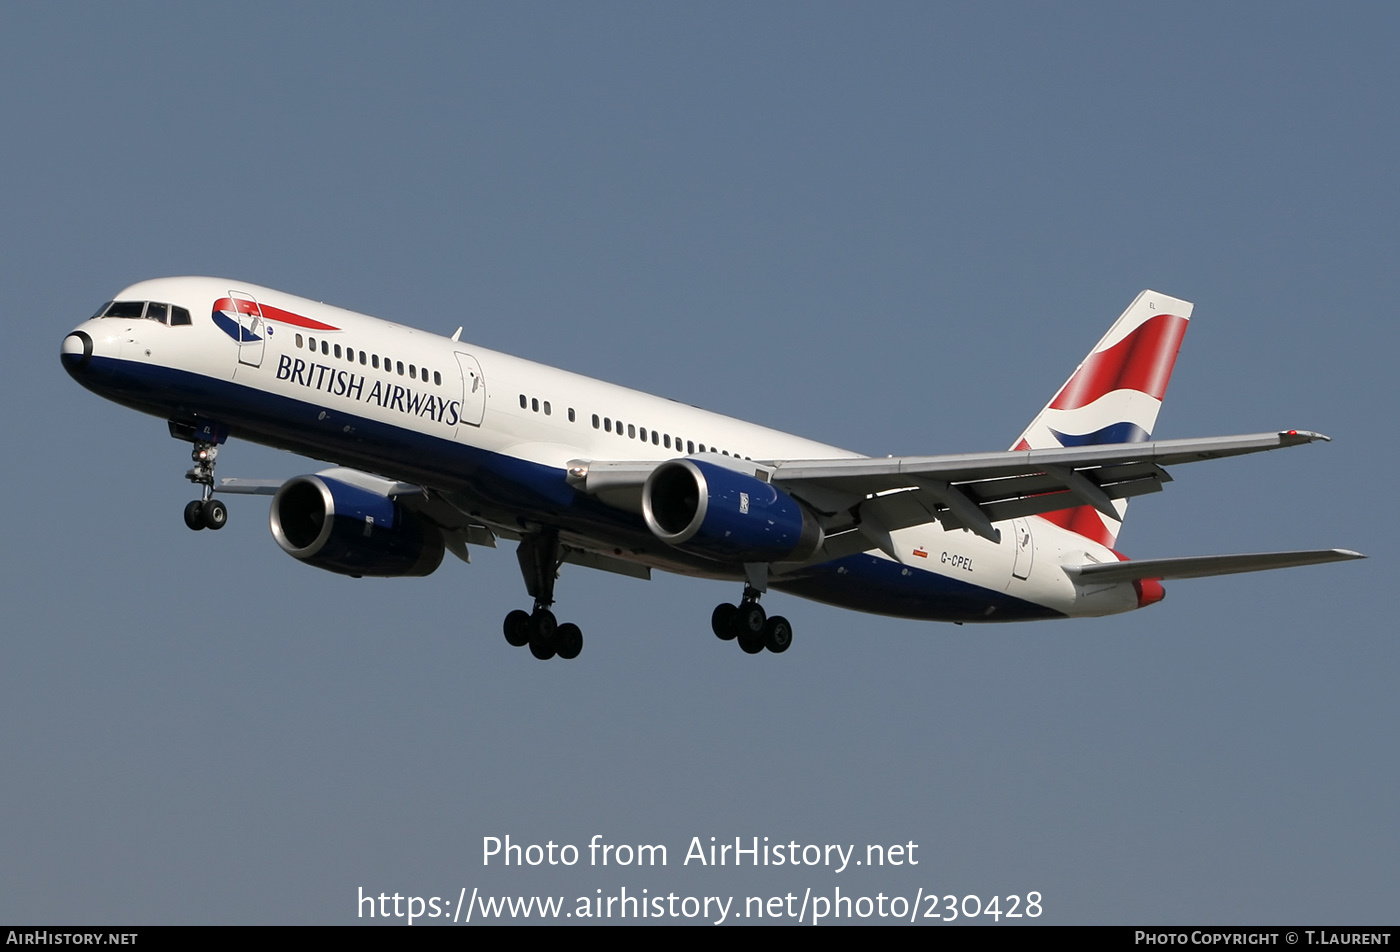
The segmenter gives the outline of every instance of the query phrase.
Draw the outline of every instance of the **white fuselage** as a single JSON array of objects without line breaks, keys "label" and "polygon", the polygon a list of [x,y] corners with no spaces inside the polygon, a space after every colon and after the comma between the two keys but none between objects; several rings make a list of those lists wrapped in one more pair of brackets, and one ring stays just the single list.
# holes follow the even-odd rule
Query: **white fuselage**
[{"label": "white fuselage", "polygon": [[[163,302],[190,312],[189,325],[115,316],[89,320],[74,330],[91,338],[91,354],[79,362],[73,335],[64,344],[65,362],[84,386],[126,405],[179,422],[215,421],[231,434],[465,498],[472,517],[508,536],[536,524],[551,524],[578,547],[664,570],[723,578],[744,578],[743,566],[692,557],[654,538],[627,500],[582,497],[564,478],[571,463],[608,460],[659,461],[710,454],[757,461],[859,458],[859,454],[494,351],[247,283],[189,276],[141,282],[123,290],[115,300]],[[933,522],[893,532],[893,555],[875,549],[773,576],[772,587],[863,610],[908,617],[969,621],[1110,614],[1140,606],[1133,584],[1077,585],[1060,566],[1118,560],[1110,549],[1035,516],[999,524],[1000,543]],[[260,319],[237,322],[239,300],[254,301]]]}]

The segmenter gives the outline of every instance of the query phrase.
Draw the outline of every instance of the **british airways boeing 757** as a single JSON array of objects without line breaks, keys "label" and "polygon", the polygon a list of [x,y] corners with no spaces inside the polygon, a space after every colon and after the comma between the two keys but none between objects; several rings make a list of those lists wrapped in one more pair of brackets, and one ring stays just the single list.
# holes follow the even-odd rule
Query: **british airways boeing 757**
[{"label": "british airways boeing 757", "polygon": [[[513,610],[504,621],[505,639],[541,658],[578,656],[583,640],[577,624],[558,624],[552,610],[559,569],[567,563],[648,579],[653,569],[742,583],[742,598],[714,609],[711,629],[749,653],[787,650],[793,631],[784,617],[767,615],[759,600],[770,588],[856,610],[921,620],[991,622],[1106,615],[1147,606],[1163,598],[1162,581],[1361,558],[1344,548],[1130,561],[1113,549],[1130,497],[1161,490],[1175,465],[1326,440],[1305,430],[1155,441],[1150,438],[1193,305],[1153,291],[1141,292],[1007,452],[873,458],[460,342],[348,311],[247,283],[203,276],[144,281],[125,289],[64,338],[60,351],[67,373],[98,395],[167,420],[171,435],[193,444],[190,479],[201,492],[183,511],[189,529],[220,529],[229,513],[219,494],[272,494],[270,530],[283,551],[313,566],[349,576],[425,576],[438,568],[447,550],[466,560],[470,546],[513,540],[533,611]],[[217,451],[231,435],[332,462],[332,468],[282,481],[214,477]]]}]

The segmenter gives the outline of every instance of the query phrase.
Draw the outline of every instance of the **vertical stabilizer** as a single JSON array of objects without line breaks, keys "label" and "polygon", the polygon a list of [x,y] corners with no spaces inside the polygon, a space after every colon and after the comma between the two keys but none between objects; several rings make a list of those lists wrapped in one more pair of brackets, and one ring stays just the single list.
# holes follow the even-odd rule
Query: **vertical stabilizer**
[{"label": "vertical stabilizer", "polygon": [[[1141,292],[1012,446],[1013,450],[1065,447],[1145,441],[1150,438],[1194,305],[1151,290]],[[1088,505],[1047,514],[1042,517],[1112,548],[1115,543],[1128,500],[1118,500],[1113,504],[1120,517],[1113,521]]]}]

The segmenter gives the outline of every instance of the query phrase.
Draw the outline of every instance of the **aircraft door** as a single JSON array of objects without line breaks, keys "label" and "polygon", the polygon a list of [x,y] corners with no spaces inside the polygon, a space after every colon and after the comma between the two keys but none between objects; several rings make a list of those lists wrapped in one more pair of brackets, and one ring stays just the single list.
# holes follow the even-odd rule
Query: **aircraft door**
[{"label": "aircraft door", "polygon": [[1030,573],[1033,561],[1034,551],[1033,539],[1027,518],[1015,518],[1013,522],[1014,543],[1015,547],[1012,573],[1015,577],[1023,580],[1027,579]]},{"label": "aircraft door", "polygon": [[231,290],[228,295],[234,306],[239,330],[239,363],[254,367],[260,367],[264,355],[267,332],[267,327],[260,308],[256,300],[246,293]]},{"label": "aircraft door", "polygon": [[462,423],[480,427],[483,419],[486,400],[486,384],[478,361],[469,354],[456,351],[455,355],[462,377],[462,403],[459,418]]}]

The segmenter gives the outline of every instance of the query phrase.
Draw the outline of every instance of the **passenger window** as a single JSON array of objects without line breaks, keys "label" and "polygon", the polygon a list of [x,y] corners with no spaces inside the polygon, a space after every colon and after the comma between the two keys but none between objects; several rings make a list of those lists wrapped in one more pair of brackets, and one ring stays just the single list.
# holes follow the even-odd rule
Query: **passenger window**
[{"label": "passenger window", "polygon": [[346,347],[346,358],[348,361],[353,363],[355,359],[355,354],[352,348]]},{"label": "passenger window", "polygon": [[417,374],[415,365],[410,364],[408,367],[410,379],[417,379]]},{"label": "passenger window", "polygon": [[433,380],[435,385],[440,386],[442,382],[440,372],[434,370],[433,375]]},{"label": "passenger window", "polygon": [[592,425],[594,429],[600,428],[600,417],[596,414],[592,414]]},{"label": "passenger window", "polygon": [[671,445],[671,438],[669,434],[663,436],[664,448],[670,449]]},{"label": "passenger window", "polygon": [[519,398],[519,404],[522,409],[526,409],[528,405],[526,395],[520,393]]},{"label": "passenger window", "polygon": [[570,423],[575,422],[576,418],[574,408],[570,407],[568,410],[568,419]]},{"label": "passenger window", "polygon": [[358,358],[361,365],[366,365],[367,361],[366,357],[366,353],[362,350],[359,354]]},{"label": "passenger window", "polygon": [[380,363],[379,357],[377,354],[371,356],[371,365],[373,369],[379,369]]},{"label": "passenger window", "polygon": [[329,346],[327,341],[323,339],[320,344],[320,350],[323,355],[329,355]]},{"label": "passenger window", "polygon": [[302,349],[304,346],[304,342],[302,334],[295,334],[295,345],[298,349]]},{"label": "passenger window", "polygon": [[606,432],[612,432],[612,426],[610,418],[604,418],[604,428]]},{"label": "passenger window", "polygon": [[539,412],[539,402],[537,398],[532,398],[530,402],[531,402],[531,406],[532,412]]},{"label": "passenger window", "polygon": [[342,356],[342,350],[341,345],[337,344],[333,348],[334,352],[334,356],[338,359]]},{"label": "passenger window", "polygon": [[[659,441],[657,432],[654,429],[651,434],[651,441],[653,445],[659,445]],[[668,439],[668,445],[669,443],[669,437]]]},{"label": "passenger window", "polygon": [[551,405],[549,401],[544,401],[543,408],[545,415],[551,415]]},{"label": "passenger window", "polygon": [[633,424],[629,424],[627,430],[627,434],[629,438],[636,438],[635,428]]},{"label": "passenger window", "polygon": [[309,340],[309,349],[313,352],[317,350],[317,343],[314,337],[310,337]]},{"label": "passenger window", "polygon": [[401,362],[396,362],[396,371],[398,375],[404,375],[404,364]]},{"label": "passenger window", "polygon": [[641,427],[639,433],[640,431],[640,438],[644,443],[647,439],[647,431],[645,427]]},{"label": "passenger window", "polygon": [[686,444],[688,454],[695,454],[695,444],[691,441],[687,441]]}]

